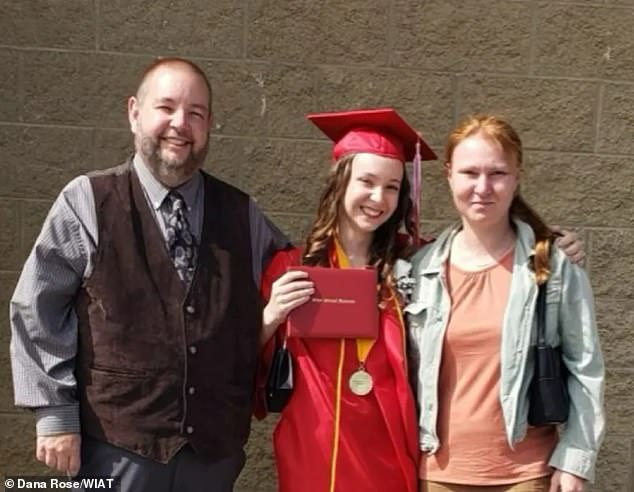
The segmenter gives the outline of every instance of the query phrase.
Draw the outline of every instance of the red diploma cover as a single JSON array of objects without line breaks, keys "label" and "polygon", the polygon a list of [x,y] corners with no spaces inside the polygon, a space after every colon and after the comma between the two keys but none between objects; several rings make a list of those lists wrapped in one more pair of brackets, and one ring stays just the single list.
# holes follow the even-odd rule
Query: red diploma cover
[{"label": "red diploma cover", "polygon": [[301,270],[307,272],[316,290],[310,300],[289,313],[289,336],[305,338],[377,338],[379,325],[379,312],[377,302],[377,274],[374,268],[347,268],[343,269],[333,268],[301,266],[292,266],[288,270]]}]

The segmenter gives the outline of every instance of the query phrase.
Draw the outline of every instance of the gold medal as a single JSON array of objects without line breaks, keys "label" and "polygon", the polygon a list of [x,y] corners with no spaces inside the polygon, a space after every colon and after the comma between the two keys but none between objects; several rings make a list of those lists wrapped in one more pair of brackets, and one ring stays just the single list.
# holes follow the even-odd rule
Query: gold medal
[{"label": "gold medal", "polygon": [[360,368],[351,375],[349,379],[349,387],[352,392],[356,395],[360,396],[364,396],[368,394],[372,391],[373,387],[373,383],[372,376],[366,371],[362,368]]}]

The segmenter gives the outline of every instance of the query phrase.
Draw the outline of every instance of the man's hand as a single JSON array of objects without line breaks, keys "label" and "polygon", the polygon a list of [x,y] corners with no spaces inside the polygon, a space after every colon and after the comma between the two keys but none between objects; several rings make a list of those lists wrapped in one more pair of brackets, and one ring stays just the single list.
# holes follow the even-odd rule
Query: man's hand
[{"label": "man's hand", "polygon": [[80,467],[80,461],[81,435],[76,433],[48,436],[38,436],[36,443],[36,458],[51,468],[72,477],[78,474]]},{"label": "man's hand", "polygon": [[575,475],[556,469],[552,476],[550,484],[549,492],[583,492],[585,488],[585,480]]}]

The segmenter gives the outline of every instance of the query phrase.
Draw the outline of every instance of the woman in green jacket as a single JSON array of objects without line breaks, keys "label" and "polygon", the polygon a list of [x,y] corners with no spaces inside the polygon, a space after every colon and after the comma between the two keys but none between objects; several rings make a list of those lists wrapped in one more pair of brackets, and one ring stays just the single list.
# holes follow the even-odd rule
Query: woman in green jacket
[{"label": "woman in green jacket", "polygon": [[[445,156],[446,175],[461,223],[444,231],[435,242],[424,247],[412,260],[412,276],[416,285],[407,308],[412,356],[420,408],[419,432],[422,455],[419,473],[422,491],[499,491],[582,492],[586,480],[593,480],[598,450],[604,433],[603,391],[604,365],[599,344],[591,289],[585,272],[551,244],[554,234],[524,201],[519,192],[522,151],[520,137],[504,119],[485,115],[466,119],[449,136]],[[529,405],[528,393],[534,367],[535,313],[538,285],[546,282],[547,341],[561,348],[563,362],[569,373],[567,384],[570,397],[569,418],[564,426],[529,427],[527,420]]]}]

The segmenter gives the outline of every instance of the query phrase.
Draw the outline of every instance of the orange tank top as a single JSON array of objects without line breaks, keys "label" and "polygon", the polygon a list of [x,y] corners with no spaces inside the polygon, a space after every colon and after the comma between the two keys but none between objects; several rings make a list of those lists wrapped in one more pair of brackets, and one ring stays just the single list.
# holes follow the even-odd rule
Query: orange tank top
[{"label": "orange tank top", "polygon": [[431,481],[475,485],[501,485],[537,478],[551,473],[547,463],[556,443],[556,431],[553,427],[529,428],[526,437],[512,449],[507,442],[500,399],[500,355],[502,324],[510,289],[513,263],[513,248],[498,263],[477,271],[464,271],[451,264],[446,268],[452,307],[443,345],[442,358],[438,386],[439,408],[437,426],[440,448],[434,455],[423,454],[420,469],[420,478]]}]

